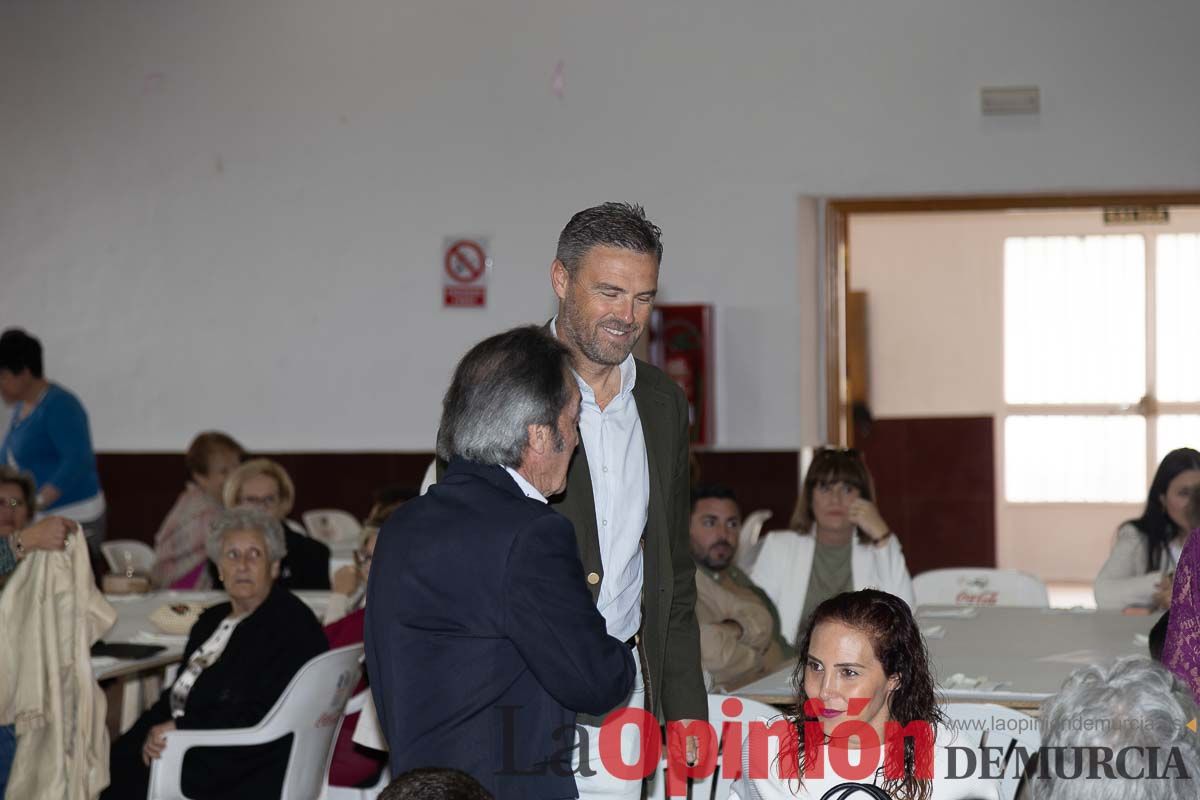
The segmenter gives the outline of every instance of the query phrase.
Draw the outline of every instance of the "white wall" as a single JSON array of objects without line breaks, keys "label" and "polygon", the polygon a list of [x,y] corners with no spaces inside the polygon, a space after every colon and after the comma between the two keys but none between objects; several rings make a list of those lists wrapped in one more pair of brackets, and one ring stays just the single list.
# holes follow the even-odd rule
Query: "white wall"
[{"label": "white wall", "polygon": [[[472,342],[507,325],[545,319],[552,310],[546,275],[557,233],[573,210],[606,199],[638,199],[665,231],[664,302],[715,302],[719,327],[717,443],[724,448],[795,447],[818,439],[817,275],[796,228],[799,195],[950,193],[1167,187],[1200,184],[1195,31],[1200,7],[1187,0],[1157,3],[919,0],[879,4],[694,0],[648,3],[256,0],[72,3],[30,0],[0,4],[0,325],[26,325],[44,338],[52,375],[84,396],[100,449],[179,449],[198,427],[225,427],[256,449],[428,449],[451,363]],[[496,266],[487,312],[441,311],[437,260],[443,235],[490,234]],[[1038,119],[982,120],[977,112],[980,85],[1039,83],[1045,110]],[[565,93],[552,91],[553,70],[563,60]]]},{"label": "white wall", "polygon": [[1004,391],[1003,306],[1003,242],[1009,236],[1191,232],[1200,231],[1200,209],[1172,209],[1169,226],[1104,226],[1099,211],[1062,212],[1055,211],[960,213],[865,214],[849,218],[850,288],[868,292],[870,406],[876,418],[987,416],[995,418],[997,525],[997,562],[1000,567],[1022,569],[1052,580],[1092,580],[1107,556],[1117,524],[1142,512],[1139,504],[1010,504],[1004,501],[1003,450]]}]

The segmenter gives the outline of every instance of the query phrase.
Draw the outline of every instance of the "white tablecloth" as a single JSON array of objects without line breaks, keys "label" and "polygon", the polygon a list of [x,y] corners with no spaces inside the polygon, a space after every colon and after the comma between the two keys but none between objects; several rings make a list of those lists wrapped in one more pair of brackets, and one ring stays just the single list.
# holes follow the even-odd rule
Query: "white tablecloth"
[{"label": "white tablecloth", "polygon": [[[150,615],[161,606],[173,603],[194,602],[209,606],[225,601],[227,597],[224,592],[162,591],[139,595],[106,595],[107,599],[118,613],[117,623],[103,638],[104,642],[162,645],[165,650],[149,658],[134,660],[122,660],[107,658],[93,658],[93,671],[99,681],[176,662],[181,658],[186,637],[170,637],[163,634],[149,619]],[[318,620],[322,619],[329,592],[321,591],[295,591],[296,595],[312,608]]]},{"label": "white tablecloth", "polygon": [[[1145,638],[1158,616],[1128,616],[1112,611],[992,607],[971,608],[969,616],[961,607],[930,606],[918,608],[917,621],[926,635],[932,664],[941,694],[950,702],[994,702],[1008,705],[1035,706],[1058,691],[1066,676],[1083,665],[1106,662],[1123,655],[1149,655]],[[795,661],[777,672],[740,689],[736,694],[774,703],[790,702],[794,697],[791,681]],[[977,686],[962,686],[984,676],[988,679]],[[968,680],[952,680],[957,675]]]}]

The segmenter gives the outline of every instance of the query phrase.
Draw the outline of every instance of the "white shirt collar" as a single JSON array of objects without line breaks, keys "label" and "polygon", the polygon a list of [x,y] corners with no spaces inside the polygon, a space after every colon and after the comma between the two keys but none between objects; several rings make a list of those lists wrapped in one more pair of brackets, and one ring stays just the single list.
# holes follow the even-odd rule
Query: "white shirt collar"
[{"label": "white shirt collar", "polygon": [[506,466],[504,468],[513,479],[526,496],[542,503],[548,503],[547,499],[530,483],[518,472],[511,468]]},{"label": "white shirt collar", "polygon": [[[627,395],[632,392],[636,381],[636,362],[631,352],[619,366],[621,378],[621,387],[617,396]],[[595,401],[593,389],[572,367],[572,373],[576,379],[585,400]],[[557,315],[550,320],[550,333],[557,339],[556,323]]]}]

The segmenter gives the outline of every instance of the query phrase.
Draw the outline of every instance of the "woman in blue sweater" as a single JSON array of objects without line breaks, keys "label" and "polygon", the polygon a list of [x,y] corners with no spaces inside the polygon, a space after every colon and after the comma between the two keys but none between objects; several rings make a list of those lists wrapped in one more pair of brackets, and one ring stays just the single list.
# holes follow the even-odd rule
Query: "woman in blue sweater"
[{"label": "woman in blue sweater", "polygon": [[0,398],[14,410],[0,450],[0,461],[31,473],[37,483],[37,513],[52,513],[81,523],[95,564],[104,536],[106,506],[99,482],[86,411],[75,395],[44,377],[41,343],[22,329],[8,329],[0,337]]}]

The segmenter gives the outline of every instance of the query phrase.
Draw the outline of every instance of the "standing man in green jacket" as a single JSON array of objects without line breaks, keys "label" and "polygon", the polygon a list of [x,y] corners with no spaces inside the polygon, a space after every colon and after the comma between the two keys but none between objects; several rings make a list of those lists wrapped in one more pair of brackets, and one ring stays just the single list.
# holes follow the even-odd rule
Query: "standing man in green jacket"
[{"label": "standing man in green jacket", "polygon": [[[662,250],[660,231],[635,204],[607,203],[575,213],[560,235],[550,277],[560,305],[549,330],[570,350],[575,377],[581,390],[580,445],[570,466],[566,492],[557,499],[557,509],[573,522],[588,586],[606,622],[608,633],[639,651],[640,670],[627,706],[644,709],[663,722],[685,722],[707,719],[707,701],[700,663],[699,635],[695,614],[695,572],[689,546],[688,408],[683,392],[659,369],[633,358],[632,348],[646,329],[657,290]],[[580,717],[585,729],[575,756],[576,778],[581,798],[640,796],[640,780],[622,780],[611,774],[600,757],[600,719]],[[638,746],[633,725],[622,731],[622,757],[627,765],[638,760]],[[687,738],[688,760],[694,760],[696,740]],[[678,750],[683,744],[673,735]]]}]

